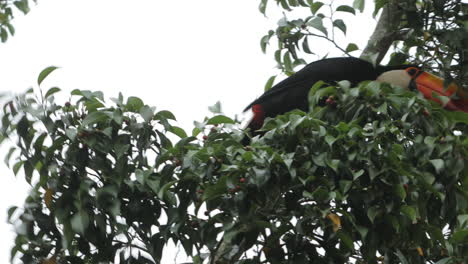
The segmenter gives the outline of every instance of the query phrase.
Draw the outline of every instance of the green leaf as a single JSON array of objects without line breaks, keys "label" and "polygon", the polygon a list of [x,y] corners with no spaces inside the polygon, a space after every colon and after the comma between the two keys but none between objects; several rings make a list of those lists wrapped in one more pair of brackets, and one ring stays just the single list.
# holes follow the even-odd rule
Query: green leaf
[{"label": "green leaf", "polygon": [[304,40],[302,44],[302,47],[305,53],[310,54],[316,54],[314,53],[310,50],[310,48],[308,42],[308,37],[306,36],[305,35]]},{"label": "green leaf", "polygon": [[377,108],[377,111],[384,114],[387,114],[387,109],[388,107],[386,102],[384,103],[380,106]]},{"label": "green leaf", "polygon": [[347,31],[346,25],[343,20],[339,19],[335,19],[337,20],[333,21],[333,26],[337,27],[338,28],[346,35],[346,31]]},{"label": "green leaf", "polygon": [[169,131],[181,138],[186,138],[187,136],[186,132],[181,128],[176,126],[172,126]]},{"label": "green leaf", "polygon": [[401,200],[405,200],[406,198],[406,191],[403,185],[401,184],[395,184],[394,186],[394,190],[396,194],[400,197]]},{"label": "green leaf", "polygon": [[30,10],[28,3],[28,1],[26,0],[23,0],[19,1],[15,1],[14,4],[17,8],[25,14],[27,14]]},{"label": "green leaf", "polygon": [[363,0],[354,0],[353,5],[354,8],[359,10],[362,13],[364,9],[365,5],[365,1]]},{"label": "green leaf", "polygon": [[208,109],[211,113],[217,114],[218,113],[222,113],[221,103],[218,100],[213,106],[209,106]]},{"label": "green leaf", "polygon": [[47,98],[52,95],[60,91],[61,91],[61,89],[57,87],[53,87],[49,89],[46,93],[44,97]]},{"label": "green leaf", "polygon": [[123,121],[123,117],[122,110],[119,108],[115,110],[112,115],[112,120],[118,124],[118,125],[122,125]]},{"label": "green leaf", "polygon": [[454,243],[463,243],[468,242],[468,229],[463,229],[465,230],[462,230],[454,232],[450,240]]},{"label": "green leaf", "polygon": [[41,72],[38,77],[38,78],[37,82],[39,86],[47,76],[57,69],[59,68],[55,66],[50,66],[41,71]]},{"label": "green leaf", "polygon": [[83,119],[82,126],[84,127],[100,122],[101,122],[111,117],[106,113],[104,112],[93,112],[89,114],[88,114],[84,120]]},{"label": "green leaf", "polygon": [[468,124],[468,113],[463,112],[459,111],[448,111],[444,112],[444,115],[448,116],[454,123],[467,124]]},{"label": "green leaf", "polygon": [[4,28],[0,28],[0,39],[2,43],[6,42],[8,38],[8,34],[6,30]]},{"label": "green leaf", "polygon": [[341,5],[336,8],[336,11],[344,12],[353,13],[351,14],[355,15],[355,9],[353,7],[346,5]]},{"label": "green leaf", "polygon": [[7,221],[10,222],[13,215],[18,208],[17,206],[13,206],[9,208],[7,214]]},{"label": "green leaf", "polygon": [[350,52],[355,51],[359,49],[357,45],[353,43],[349,43],[347,47],[346,48],[346,52]]},{"label": "green leaf", "polygon": [[202,130],[200,128],[196,127],[194,127],[192,131],[192,136],[195,137],[199,135]]},{"label": "green leaf", "polygon": [[306,23],[307,25],[312,27],[320,31],[325,35],[327,36],[328,34],[327,30],[323,25],[323,19],[320,17],[315,17],[315,18],[311,20]]},{"label": "green leaf", "polygon": [[336,172],[338,172],[338,168],[340,161],[341,160],[336,159],[328,160],[327,158],[326,163],[326,164]]},{"label": "green leaf", "polygon": [[365,171],[362,169],[359,170],[359,171],[351,173],[353,174],[353,180],[356,180],[357,179],[364,174]]},{"label": "green leaf", "polygon": [[212,200],[226,193],[227,193],[227,185],[226,187],[227,176],[222,176],[215,185],[211,185],[206,188],[203,193],[202,200],[207,201]]},{"label": "green leaf", "polygon": [[143,185],[145,184],[147,178],[148,178],[152,171],[150,170],[146,170],[144,171],[140,169],[137,169],[135,172],[135,177],[138,182]]},{"label": "green leaf", "polygon": [[138,113],[140,110],[144,105],[143,101],[140,98],[131,96],[127,100],[126,107],[130,112],[134,112]]},{"label": "green leaf", "polygon": [[262,52],[265,53],[266,51],[267,45],[268,45],[271,38],[274,34],[275,32],[272,30],[270,30],[267,35],[263,36],[261,39],[260,43]]},{"label": "green leaf", "polygon": [[4,162],[7,166],[8,168],[9,166],[10,160],[12,155],[16,150],[16,148],[15,147],[11,147],[7,153],[7,155],[5,157]]},{"label": "green leaf", "polygon": [[289,51],[287,51],[283,56],[283,58],[284,68],[286,72],[292,72],[293,70],[291,56]]},{"label": "green leaf", "polygon": [[373,15],[374,19],[375,18],[379,10],[388,3],[388,0],[375,0],[375,5]]},{"label": "green leaf", "polygon": [[467,226],[468,224],[468,214],[464,214],[462,215],[458,215],[457,219],[458,221],[459,227],[464,228],[466,224]]},{"label": "green leaf", "polygon": [[264,91],[268,91],[273,85],[276,77],[276,75],[272,76],[271,76],[266,83],[264,89]]},{"label": "green leaf", "polygon": [[434,167],[438,173],[444,168],[444,161],[441,159],[432,159],[434,160],[430,160],[430,162]]},{"label": "green leaf", "polygon": [[154,118],[157,120],[167,119],[172,120],[176,120],[176,119],[172,112],[166,110],[162,110],[155,114]]},{"label": "green leaf", "polygon": [[74,141],[75,137],[76,139],[77,132],[76,128],[67,128],[65,132],[67,137],[72,141]]},{"label": "green leaf", "polygon": [[340,190],[342,193],[346,193],[348,192],[352,185],[352,181],[346,180],[340,180],[339,182]]},{"label": "green leaf", "polygon": [[315,15],[320,8],[324,5],[322,2],[315,2],[311,4],[310,7],[312,14]]},{"label": "green leaf", "polygon": [[279,49],[275,51],[274,55],[275,61],[279,64],[277,65],[282,65],[281,57],[281,53],[282,51],[283,50]]},{"label": "green leaf", "polygon": [[207,122],[208,125],[225,124],[234,124],[235,122],[230,118],[223,115],[218,115],[209,119]]},{"label": "green leaf", "polygon": [[266,15],[266,10],[268,2],[268,0],[261,0],[261,2],[259,6],[259,10],[262,14]]},{"label": "green leaf", "polygon": [[14,164],[13,169],[14,176],[15,174],[16,176],[19,170],[20,170],[24,163],[24,161],[18,161],[18,162]]},{"label": "green leaf", "polygon": [[328,202],[330,198],[330,193],[328,189],[322,187],[318,187],[317,189],[313,191],[312,196],[312,198],[318,200],[316,201],[324,202]]},{"label": "green leaf", "polygon": [[83,210],[79,210],[71,219],[70,221],[72,229],[76,232],[82,234],[84,234],[89,224],[89,218],[88,214],[84,211]]},{"label": "green leaf", "polygon": [[337,139],[338,138],[336,138],[331,135],[326,135],[325,138],[326,143],[331,147],[333,144]]},{"label": "green leaf", "polygon": [[176,183],[178,182],[176,181],[171,181],[167,183],[162,186],[158,193],[158,197],[159,199],[163,199],[170,187]]},{"label": "green leaf", "polygon": [[404,205],[400,208],[401,212],[409,218],[411,219],[412,223],[416,223],[417,222],[416,215],[416,211],[412,206]]},{"label": "green leaf", "polygon": [[369,219],[373,224],[376,217],[380,212],[380,208],[379,210],[378,208],[374,206],[374,207],[369,208],[367,212],[367,215]]},{"label": "green leaf", "polygon": [[10,24],[6,24],[7,27],[9,31],[11,36],[14,36],[15,35],[15,31],[14,27]]},{"label": "green leaf", "polygon": [[282,7],[284,9],[288,11],[289,11],[291,10],[286,0],[279,0]]},{"label": "green leaf", "polygon": [[353,241],[350,235],[343,230],[339,230],[337,233],[337,235],[344,244],[349,250],[354,251],[355,249],[353,245]]},{"label": "green leaf", "polygon": [[153,118],[154,114],[154,108],[150,107],[146,105],[142,106],[139,111],[140,114],[146,122],[150,122]]}]

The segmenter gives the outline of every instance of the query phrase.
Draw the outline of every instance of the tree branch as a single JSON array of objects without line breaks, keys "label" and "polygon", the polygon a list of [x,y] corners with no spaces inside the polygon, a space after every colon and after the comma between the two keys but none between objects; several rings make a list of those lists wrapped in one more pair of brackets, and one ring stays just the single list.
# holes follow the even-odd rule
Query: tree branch
[{"label": "tree branch", "polygon": [[370,38],[360,57],[360,58],[367,59],[371,58],[377,54],[376,58],[375,63],[380,63],[395,40],[401,39],[401,32],[398,31],[402,16],[402,11],[398,7],[398,0],[390,0],[383,8],[382,12],[373,33]]}]

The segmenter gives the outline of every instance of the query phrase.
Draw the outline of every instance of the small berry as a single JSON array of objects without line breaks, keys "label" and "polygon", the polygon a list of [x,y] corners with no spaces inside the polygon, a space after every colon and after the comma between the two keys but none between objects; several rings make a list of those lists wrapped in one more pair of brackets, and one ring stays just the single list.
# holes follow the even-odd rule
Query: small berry
[{"label": "small berry", "polygon": [[241,183],[245,183],[246,179],[243,177],[241,178],[240,178],[239,182]]},{"label": "small berry", "polygon": [[66,107],[70,107],[71,106],[70,102],[66,102],[65,105]]},{"label": "small berry", "polygon": [[325,102],[327,105],[334,106],[336,103],[336,101],[335,101],[333,96],[329,96],[326,100]]},{"label": "small berry", "polygon": [[430,114],[428,110],[426,109],[423,110],[423,115],[426,116],[430,116]]},{"label": "small berry", "polygon": [[205,216],[209,216],[210,214],[210,212],[209,211],[205,211],[204,214]]},{"label": "small berry", "polygon": [[209,137],[205,135],[201,138],[204,138],[202,139],[206,141],[208,138]]}]

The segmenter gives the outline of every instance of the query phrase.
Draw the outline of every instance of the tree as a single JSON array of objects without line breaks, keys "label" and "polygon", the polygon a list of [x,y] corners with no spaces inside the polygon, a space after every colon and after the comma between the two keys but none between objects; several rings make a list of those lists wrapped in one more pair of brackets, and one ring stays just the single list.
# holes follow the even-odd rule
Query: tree
[{"label": "tree", "polygon": [[[265,136],[253,138],[249,146],[239,143],[245,134],[234,120],[222,114],[219,103],[209,108],[214,115],[200,122],[188,133],[175,125],[175,118],[170,111],[156,111],[138,98],[118,96],[108,103],[101,92],[74,90],[70,102],[60,103],[53,98],[60,88],[44,89],[44,94],[36,95],[30,90],[4,104],[0,140],[13,139],[18,142],[6,155],[7,165],[14,158],[12,169],[16,175],[22,169],[25,177],[33,186],[23,208],[11,207],[8,218],[17,228],[16,246],[12,250],[12,257],[19,257],[24,263],[94,263],[119,261],[123,263],[159,263],[164,246],[169,240],[179,243],[195,263],[462,263],[467,262],[468,234],[468,137],[468,114],[459,112],[449,112],[413,93],[383,84],[367,82],[353,88],[346,80],[334,85],[318,83],[312,87],[309,97],[310,113],[295,111],[268,120],[264,125]],[[414,62],[424,61],[466,87],[465,45],[461,45],[466,40],[465,5],[458,1],[376,1],[376,13],[383,7],[381,19],[392,19],[391,27],[379,23],[364,54],[378,63],[393,44],[390,63],[408,59]],[[364,1],[355,0],[353,7],[319,2],[277,0],[278,4],[286,10],[297,8],[310,8],[311,17],[280,21],[278,28],[261,39],[263,49],[274,36],[279,40],[275,57],[281,70],[289,75],[305,61],[300,54],[313,52],[308,46],[314,37],[326,39],[343,52],[352,54],[355,44],[343,48],[328,32],[334,27],[346,33],[346,24],[333,14],[319,13],[328,4],[332,12],[355,13],[364,8]],[[56,68],[48,67],[38,76],[38,86]],[[260,11],[265,12],[268,1],[261,0]],[[325,106],[319,103],[323,97],[331,97]],[[267,84],[267,89],[275,79],[271,78]],[[428,43],[427,34],[433,37]]]}]

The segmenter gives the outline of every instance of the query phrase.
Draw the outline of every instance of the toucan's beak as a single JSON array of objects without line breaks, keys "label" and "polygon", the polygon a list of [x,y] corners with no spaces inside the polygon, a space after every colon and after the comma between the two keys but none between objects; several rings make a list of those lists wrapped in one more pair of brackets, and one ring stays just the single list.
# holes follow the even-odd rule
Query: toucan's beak
[{"label": "toucan's beak", "polygon": [[[455,111],[461,111],[468,112],[468,94],[464,92],[464,91],[453,82],[444,87],[444,79],[426,72],[420,70],[415,68],[409,68],[405,70],[412,76],[412,80],[419,91],[423,94],[426,99],[432,100],[441,104],[448,110]],[[442,102],[438,96],[448,97],[446,103]]]}]

